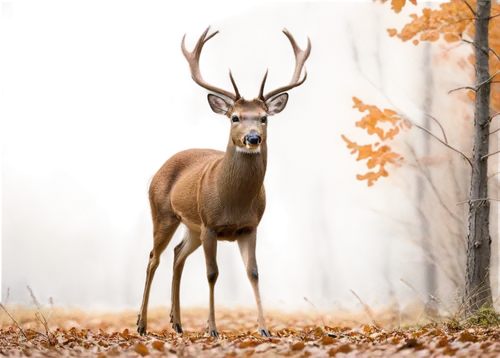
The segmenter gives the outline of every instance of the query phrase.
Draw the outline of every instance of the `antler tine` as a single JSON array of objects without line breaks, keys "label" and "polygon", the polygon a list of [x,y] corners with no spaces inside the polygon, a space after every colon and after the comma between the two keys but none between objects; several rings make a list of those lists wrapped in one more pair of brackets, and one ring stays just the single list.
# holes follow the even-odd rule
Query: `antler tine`
[{"label": "antler tine", "polygon": [[232,75],[232,73],[230,69],[229,70],[229,74],[231,82],[235,91],[236,99],[237,100],[241,98],[241,97],[236,84]]},{"label": "antler tine", "polygon": [[[185,44],[185,40],[186,34],[183,38],[181,44],[181,48],[184,55],[189,64],[191,75],[194,81],[199,85],[204,88],[208,90],[227,97],[235,101],[239,98],[239,94],[236,95],[230,92],[214,86],[206,82],[202,77],[199,65],[199,61],[202,49],[204,44],[219,32],[217,31],[213,33],[207,37],[207,34],[210,28],[210,25],[202,34],[196,44],[192,52],[189,52],[186,48]],[[234,82],[231,75],[231,79],[234,86]],[[235,87],[237,92],[236,85]]]},{"label": "antler tine", "polygon": [[[297,44],[294,38],[288,30],[284,28],[283,32],[289,40],[292,46],[294,52],[296,63],[294,73],[291,80],[289,84],[278,88],[274,90],[267,93],[264,97],[266,101],[270,98],[278,94],[299,86],[306,80],[307,76],[307,72],[304,65],[311,52],[311,43],[309,37],[306,49],[302,50]],[[299,80],[303,67],[304,69],[304,74],[303,79]]]},{"label": "antler tine", "polygon": [[263,94],[266,81],[268,73],[268,69],[266,69],[266,72],[263,78],[259,93],[258,97],[260,100],[265,101],[264,94]]}]

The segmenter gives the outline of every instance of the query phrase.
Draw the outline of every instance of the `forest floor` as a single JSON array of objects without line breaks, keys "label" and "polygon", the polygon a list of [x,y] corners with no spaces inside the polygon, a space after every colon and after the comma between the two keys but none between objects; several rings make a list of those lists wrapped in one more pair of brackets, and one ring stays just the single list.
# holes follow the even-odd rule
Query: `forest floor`
[{"label": "forest floor", "polygon": [[500,357],[500,329],[498,315],[488,316],[490,312],[466,322],[460,322],[451,318],[443,319],[439,323],[424,319],[423,307],[414,307],[403,311],[392,309],[372,311],[366,307],[355,313],[344,310],[326,313],[317,311],[289,313],[274,311],[267,312],[267,321],[272,337],[263,339],[256,332],[256,312],[248,309],[231,309],[217,308],[216,313],[220,339],[206,337],[204,330],[208,311],[200,309],[185,309],[182,313],[184,334],[176,335],[169,326],[169,309],[159,308],[149,310],[148,336],[139,336],[136,331],[137,312],[97,313],[77,310],[24,308],[12,306],[0,307],[0,356],[18,357],[22,356],[39,357],[85,356],[110,357],[114,356],[137,357],[145,356],[188,357],[329,357],[333,356],[342,357],[442,357],[446,356],[469,357]]}]

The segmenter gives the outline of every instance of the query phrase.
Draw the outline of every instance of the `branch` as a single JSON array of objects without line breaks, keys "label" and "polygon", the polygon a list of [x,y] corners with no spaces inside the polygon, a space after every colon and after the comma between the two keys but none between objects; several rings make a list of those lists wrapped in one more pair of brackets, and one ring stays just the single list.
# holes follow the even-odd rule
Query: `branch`
[{"label": "branch", "polygon": [[[462,221],[459,217],[456,216],[445,204],[438,190],[434,184],[434,183],[428,174],[429,173],[425,170],[420,161],[417,157],[413,148],[406,142],[408,148],[413,157],[413,158],[417,164],[417,168],[422,174],[428,182],[434,194],[437,198],[438,201],[441,205],[448,213],[449,215],[459,223],[463,222]],[[421,214],[424,216],[427,215],[422,212]],[[418,210],[421,211],[420,207]]]},{"label": "branch", "polygon": [[451,157],[449,155],[443,156],[442,157],[442,158],[432,160],[428,158],[434,158],[434,156],[430,156],[426,158],[422,159],[419,159],[419,161],[414,163],[399,159],[394,160],[394,162],[400,165],[405,165],[409,167],[427,168],[432,167],[438,165],[443,165],[443,164],[454,160],[458,158],[456,157]]},{"label": "branch", "polygon": [[498,128],[496,129],[490,133],[489,134],[489,135],[494,134],[494,133],[499,131],[500,129],[500,128]]},{"label": "branch", "polygon": [[389,98],[373,83],[364,75],[365,80],[382,95],[389,104],[397,111],[399,116],[405,119],[416,127],[417,127],[426,132],[433,137],[439,142],[455,152],[461,155],[467,162],[472,168],[472,163],[468,157],[464,153],[445,142],[440,138],[426,128],[421,126],[421,125],[411,119],[407,116],[403,114],[403,112],[399,110]]},{"label": "branch", "polygon": [[467,1],[468,0],[463,0],[466,5],[467,5],[470,10],[474,15],[474,16],[477,20],[477,16],[478,17],[476,12],[470,5]]},{"label": "branch", "polygon": [[463,89],[468,89],[474,91],[472,92],[477,92],[477,91],[474,87],[466,86],[465,87],[461,87],[450,90],[448,93],[449,94],[455,91]]},{"label": "branch", "polygon": [[444,129],[444,128],[439,120],[431,113],[427,113],[412,99],[414,98],[410,98],[413,103],[418,110],[423,113],[426,114],[432,118],[437,124],[441,129],[441,133],[443,133],[443,137],[446,144],[448,144],[448,138]]},{"label": "branch", "polygon": [[499,74],[500,74],[500,70],[491,76],[486,80],[479,84],[478,84],[474,87],[467,86],[463,87],[456,88],[452,90],[449,91],[448,94],[461,89],[467,89],[471,90],[475,92],[479,91],[480,88],[484,85],[489,82],[491,82],[491,80]]},{"label": "branch", "polygon": [[483,160],[488,157],[496,154],[500,153],[500,151],[495,151],[497,152],[490,153],[481,157],[481,160]]},{"label": "branch", "polygon": [[476,199],[463,201],[456,204],[457,206],[465,203],[480,201],[488,201],[486,200],[495,201],[500,201],[500,199],[490,198],[479,198],[481,199]]},{"label": "branch", "polygon": [[485,84],[489,82],[495,77],[499,74],[500,74],[500,70],[498,71],[489,78],[481,83],[475,86],[477,87],[476,92],[479,91],[480,88]]},{"label": "branch", "polygon": [[500,16],[500,14],[496,14],[491,16],[487,19],[490,20],[499,16]]},{"label": "branch", "polygon": [[[487,51],[484,47],[480,47],[480,49],[486,52],[490,51],[495,55],[498,60],[500,60],[500,56],[495,50],[490,47],[489,46]],[[474,41],[468,40],[462,37],[459,39],[463,41],[461,42],[464,42],[477,48],[476,43],[475,45]]]},{"label": "branch", "polygon": [[477,49],[478,49],[484,52],[485,53],[489,52],[486,49],[482,48],[480,48],[473,42],[462,38],[462,41],[472,45],[473,46]]},{"label": "branch", "polygon": [[489,50],[496,56],[498,60],[500,60],[500,56],[494,49],[490,47]]},{"label": "branch", "polygon": [[496,172],[498,173],[495,173],[487,177],[487,181],[488,180],[493,177],[499,174],[500,174],[500,172]]}]

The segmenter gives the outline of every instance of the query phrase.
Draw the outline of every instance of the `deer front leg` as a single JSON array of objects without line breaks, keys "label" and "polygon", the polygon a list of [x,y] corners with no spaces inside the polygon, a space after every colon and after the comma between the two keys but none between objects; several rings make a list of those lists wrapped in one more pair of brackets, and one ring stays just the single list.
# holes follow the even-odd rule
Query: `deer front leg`
[{"label": "deer front leg", "polygon": [[253,232],[247,236],[239,237],[238,242],[241,255],[246,268],[247,275],[252,286],[258,309],[258,329],[261,336],[266,337],[270,337],[270,334],[267,328],[261,302],[258,280],[259,276],[256,258],[256,230],[253,230]]},{"label": "deer front leg", "polygon": [[196,233],[192,233],[185,225],[183,228],[182,238],[177,248],[177,256],[175,260],[172,276],[172,306],[170,310],[170,321],[172,324],[172,328],[178,333],[182,333],[181,314],[180,302],[181,300],[181,284],[182,276],[187,259],[200,247],[200,238]]},{"label": "deer front leg", "polygon": [[215,231],[206,227],[202,227],[200,238],[203,246],[205,256],[207,272],[207,277],[209,285],[210,294],[209,299],[209,312],[207,333],[213,337],[218,339],[218,334],[215,320],[214,297],[214,290],[218,275],[218,268],[216,259],[217,249],[217,239]]}]

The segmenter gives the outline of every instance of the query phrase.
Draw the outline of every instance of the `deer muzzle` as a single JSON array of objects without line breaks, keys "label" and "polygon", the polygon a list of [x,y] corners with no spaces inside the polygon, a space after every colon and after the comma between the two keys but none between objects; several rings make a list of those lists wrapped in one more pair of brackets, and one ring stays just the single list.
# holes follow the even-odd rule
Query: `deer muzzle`
[{"label": "deer muzzle", "polygon": [[256,146],[260,144],[262,142],[262,138],[260,134],[253,130],[245,136],[243,142],[246,145],[252,146]]}]

